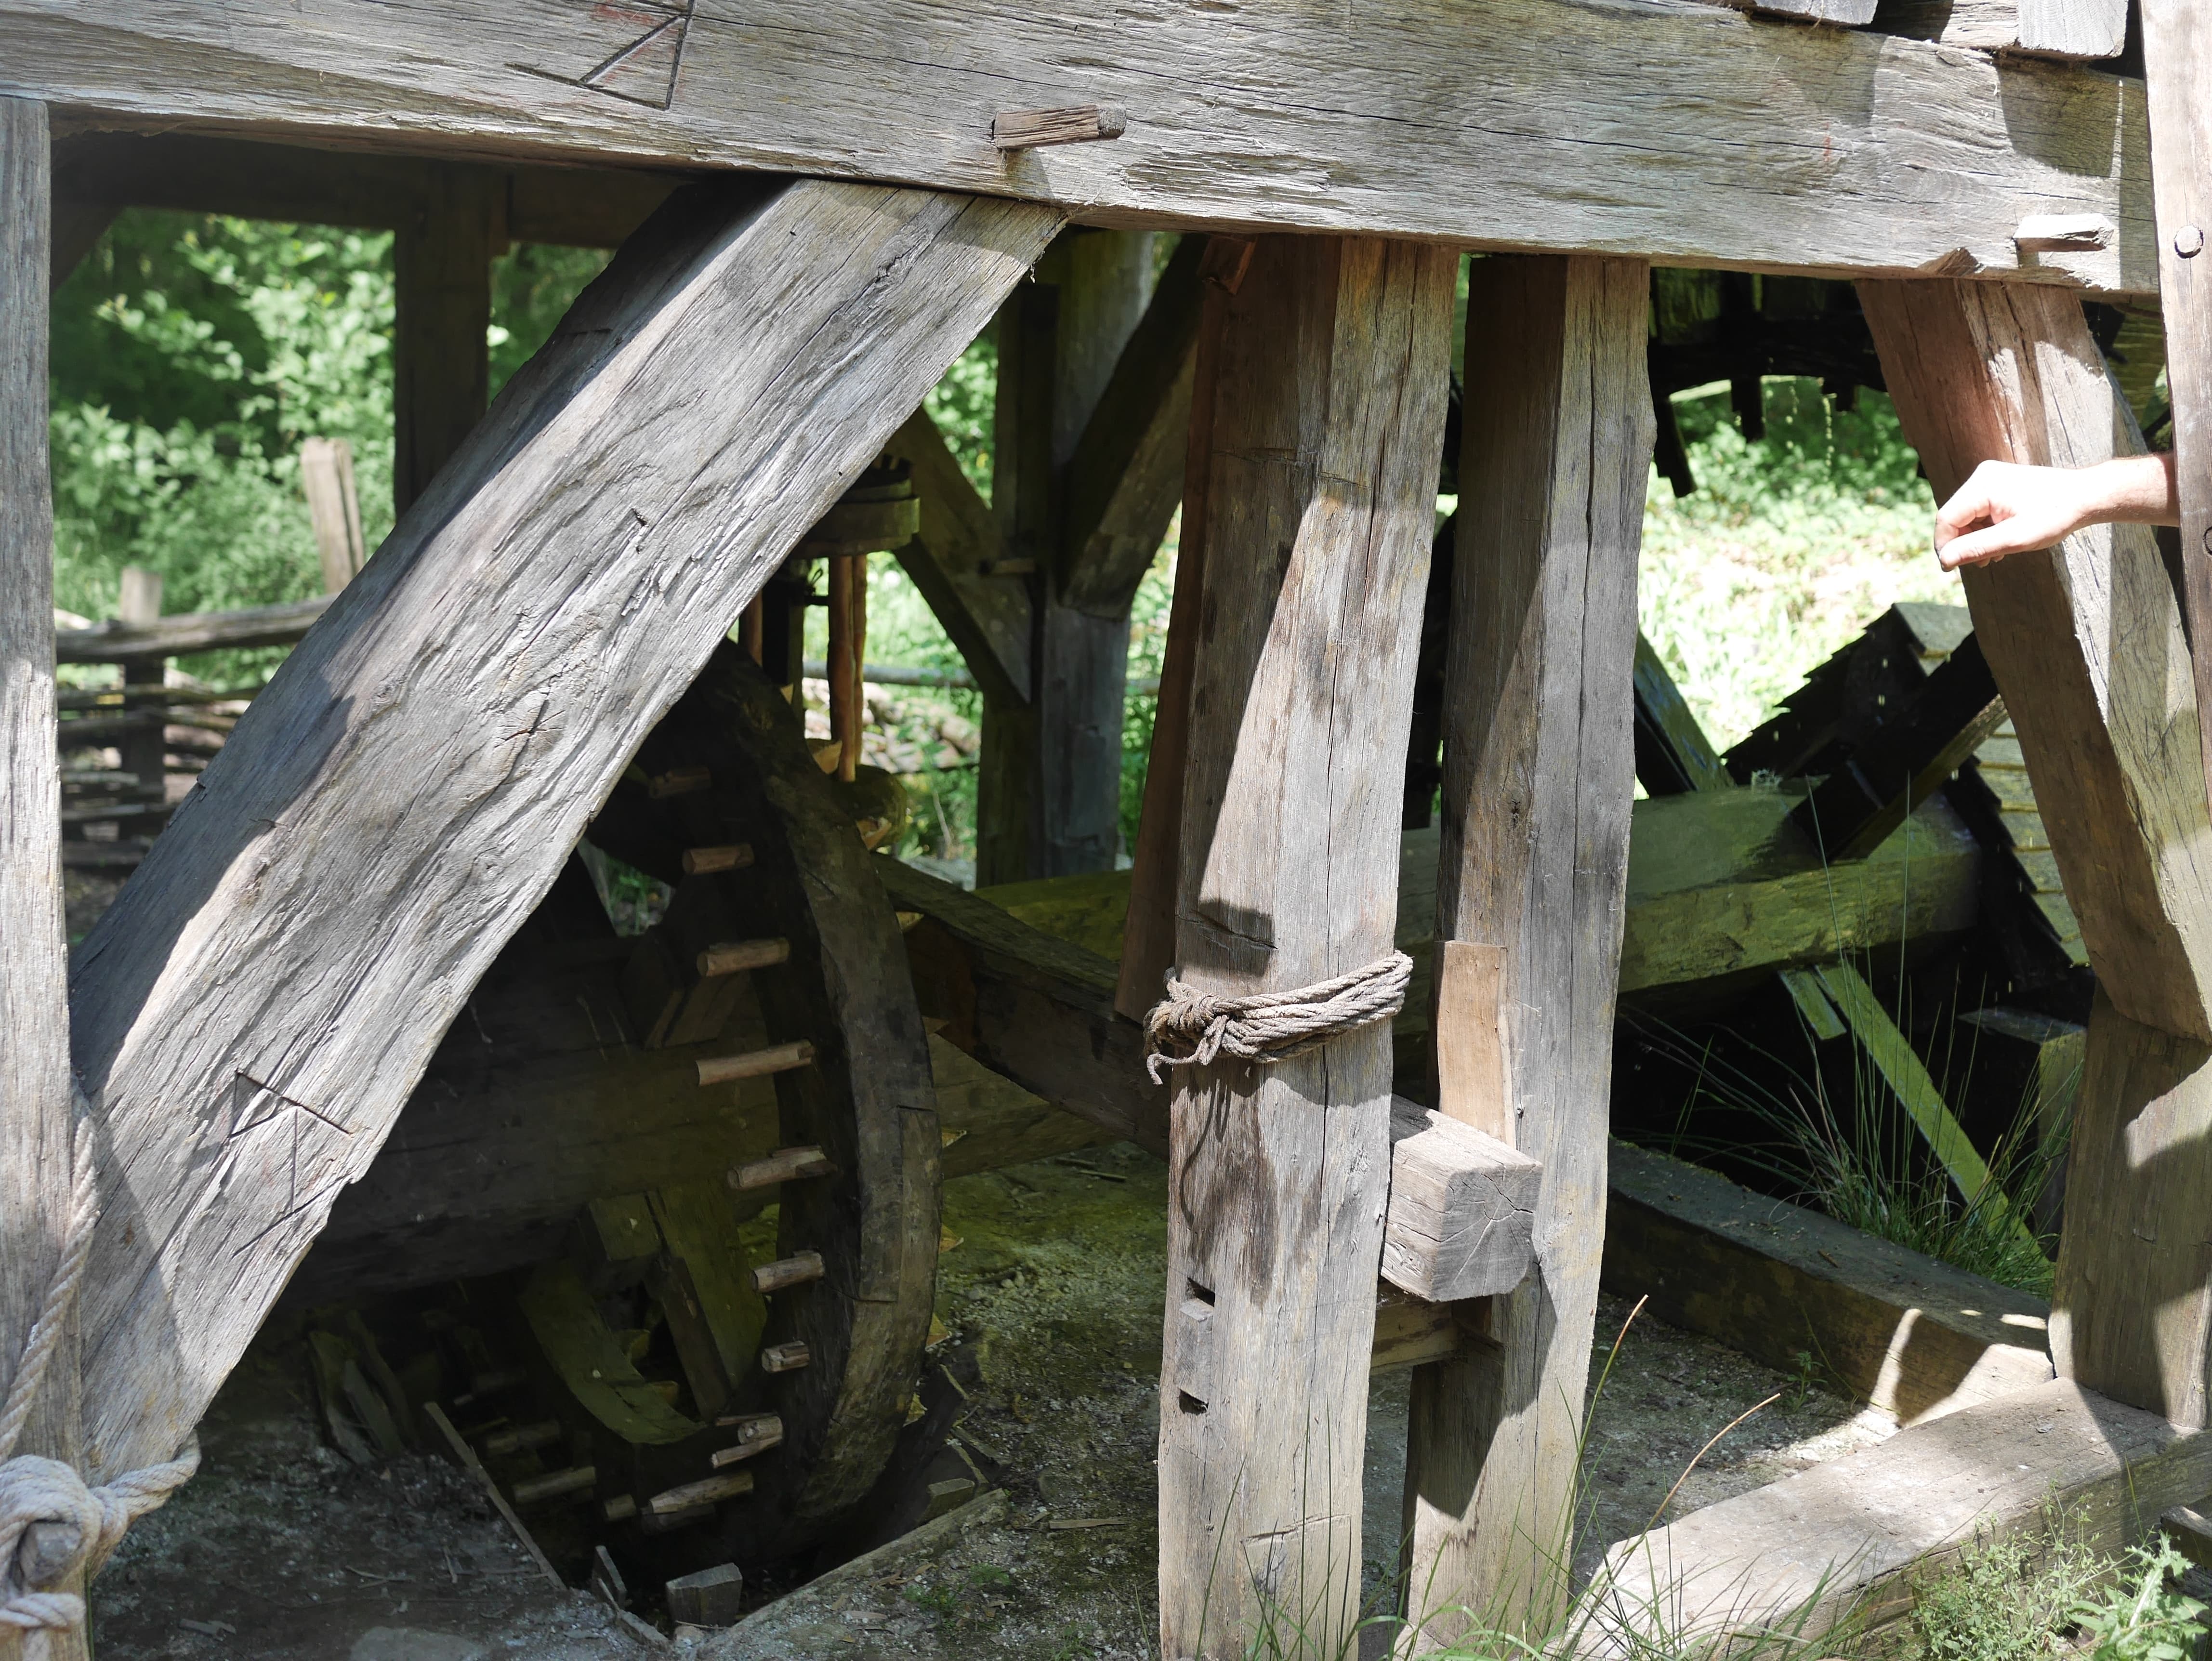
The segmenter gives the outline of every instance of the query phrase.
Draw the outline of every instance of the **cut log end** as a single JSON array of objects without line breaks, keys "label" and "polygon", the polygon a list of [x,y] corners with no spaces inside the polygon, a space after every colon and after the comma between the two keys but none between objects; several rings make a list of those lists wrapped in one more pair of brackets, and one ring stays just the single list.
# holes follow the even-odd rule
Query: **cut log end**
[{"label": "cut log end", "polygon": [[696,1064],[698,1084],[704,1086],[770,1075],[802,1067],[814,1060],[815,1050],[811,1043],[803,1040],[735,1056],[701,1060]]},{"label": "cut log end", "polygon": [[729,1186],[736,1191],[745,1192],[793,1181],[823,1177],[836,1173],[836,1166],[817,1146],[799,1146],[781,1149],[769,1157],[737,1166],[728,1173]]},{"label": "cut log end", "polygon": [[703,978],[714,978],[786,963],[791,956],[790,942],[784,938],[718,942],[698,953],[696,961],[698,974]]},{"label": "cut log end", "polygon": [[763,1372],[774,1374],[799,1371],[811,1365],[811,1356],[809,1346],[802,1341],[788,1341],[764,1348],[759,1355]]},{"label": "cut log end", "polygon": [[756,1291],[765,1296],[780,1291],[819,1280],[825,1273],[823,1259],[818,1252],[804,1250],[787,1258],[764,1264],[752,1270],[751,1276]]}]

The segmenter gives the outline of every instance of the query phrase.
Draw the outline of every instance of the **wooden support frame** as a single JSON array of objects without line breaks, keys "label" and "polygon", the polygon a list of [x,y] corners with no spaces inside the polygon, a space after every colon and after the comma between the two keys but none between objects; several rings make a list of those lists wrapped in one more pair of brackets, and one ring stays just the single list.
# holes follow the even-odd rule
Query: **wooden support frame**
[{"label": "wooden support frame", "polygon": [[[2212,1311],[2201,1248],[2212,1205],[2212,882],[2211,838],[2191,660],[2173,582],[2147,526],[2105,525],[1966,575],[1977,636],[2002,688],[2100,987],[2087,1037],[2052,1320],[2052,1354],[2062,1376],[2187,1427],[2207,1423]],[[1950,493],[1982,459],[2081,466],[2142,449],[2140,435],[2073,299],[2021,289],[1865,282],[1860,291],[1901,419],[1940,497]]]},{"label": "wooden support frame", "polygon": [[[741,181],[670,203],[598,281],[446,471],[256,700],[198,791],[82,948],[72,979],[75,1062],[109,1139],[113,1211],[96,1244],[87,1289],[88,1460],[95,1479],[170,1454],[229,1369],[343,1187],[368,1165],[462,999],[554,879],[587,818],[753,594],[879,449],[1060,228],[1049,210],[878,187]],[[467,590],[484,637],[457,650],[453,594]]]},{"label": "wooden support frame", "polygon": [[[1228,307],[1192,456],[1207,470],[1204,610],[1218,623],[1198,648],[1182,818],[1176,950],[1182,977],[1211,990],[1286,989],[1364,966],[1391,951],[1398,804],[1445,405],[1455,256],[1409,244],[1290,238],[1263,240]],[[1162,1652],[1175,1657],[1238,1657],[1267,1629],[1303,1653],[1338,1654],[1356,1621],[1367,1371],[1388,1183],[1389,1034],[1373,1025],[1265,1069],[1225,1065],[1180,1071],[1170,1104],[1169,1282],[1161,1385],[1160,1524]]]},{"label": "wooden support frame", "polygon": [[1412,1653],[1445,1646],[1473,1619],[1542,1623],[1563,1602],[1573,1480],[1600,1276],[1608,1098],[1616,978],[1622,937],[1633,768],[1632,676],[1636,650],[1636,573],[1654,422],[1644,371],[1649,268],[1626,261],[1516,258],[1480,260],[1471,268],[1461,510],[1448,674],[1437,937],[1495,956],[1494,1004],[1446,1002],[1441,973],[1437,1022],[1488,1025],[1498,1032],[1503,1075],[1488,1087],[1445,1078],[1437,1099],[1543,1164],[1536,1271],[1518,1292],[1492,1301],[1487,1344],[1414,1373],[1405,1504]]},{"label": "wooden support frame", "polygon": [[488,405],[490,261],[507,246],[501,194],[481,171],[439,167],[426,170],[425,188],[397,229],[394,267],[397,315],[393,345],[395,417],[394,493],[396,510],[404,515],[482,418]]},{"label": "wooden support frame", "polygon": [[[60,1260],[72,1209],[74,1132],[59,847],[59,773],[53,738],[57,699],[52,654],[53,543],[47,454],[48,298],[52,257],[48,110],[38,102],[0,96],[0,930],[8,944],[0,955],[0,1399],[7,1394]],[[81,1461],[77,1321],[70,1320],[18,1445],[0,1455],[37,1455],[76,1465]],[[82,1628],[0,1637],[0,1654],[40,1661],[83,1661],[90,1649]],[[14,1561],[0,1567],[5,1579],[39,1556],[35,1524]],[[82,1591],[76,1580],[45,1590]]]}]

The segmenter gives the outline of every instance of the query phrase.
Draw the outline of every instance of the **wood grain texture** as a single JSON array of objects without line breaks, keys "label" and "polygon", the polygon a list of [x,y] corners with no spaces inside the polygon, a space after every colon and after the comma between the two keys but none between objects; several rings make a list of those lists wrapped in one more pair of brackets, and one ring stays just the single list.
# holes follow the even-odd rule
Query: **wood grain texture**
[{"label": "wood grain texture", "polygon": [[[1564,1573],[1581,1413],[1598,1291],[1616,970],[1620,958],[1634,773],[1632,678],[1636,642],[1636,571],[1654,422],[1644,370],[1649,271],[1628,262],[1520,259],[1478,261],[1471,271],[1460,526],[1449,641],[1437,925],[1438,937],[1502,947],[1508,1141],[1543,1164],[1534,1275],[1492,1309],[1497,1344],[1414,1375],[1405,1503],[1410,1584],[1424,1589],[1422,1609],[1548,1608]],[[1448,1643],[1467,1616],[1446,1614],[1420,1629],[1416,1651]]]},{"label": "wood grain texture", "polygon": [[[2052,551],[2023,553],[1965,574],[1976,636],[2002,690],[2091,964],[2118,1012],[2141,1025],[2212,1042],[2212,836],[2189,649],[2173,587],[2148,526],[2105,525],[2077,532]],[[2074,300],[2051,292],[1999,285],[1866,283],[1859,289],[1907,438],[1917,448],[1939,500],[1949,495],[1984,458],[2077,467],[2142,449],[2141,439]]]},{"label": "wood grain texture", "polygon": [[1947,46],[2066,59],[2094,60],[2119,57],[2126,42],[2128,0],[1883,0],[1879,21],[1884,33],[1939,41]]},{"label": "wood grain texture", "polygon": [[447,1026],[499,947],[532,908],[633,751],[696,673],[750,595],[868,461],[1042,248],[1058,223],[1050,211],[916,192],[805,183],[773,194],[747,185],[672,201],[611,266],[261,696],[119,899],[81,948],[71,985],[76,1062],[107,1132],[111,1212],[94,1254],[86,1311],[91,1468],[102,1475],[168,1454],[222,1378],[344,1184],[364,1171]]},{"label": "wood grain texture", "polygon": [[1524,1279],[1533,1263],[1533,1225],[1541,1176],[1541,1165],[1473,1127],[1398,1097],[1392,1108],[1392,1169],[1382,1258],[1384,1278],[1410,1293],[1438,1303],[1509,1293]]},{"label": "wood grain texture", "polygon": [[1812,1354],[1825,1378],[1911,1424],[2050,1379],[2049,1305],[1810,1211],[1743,1189],[1708,1170],[1618,1141],[1612,1145],[1602,1284],[1614,1296],[1650,1299],[1648,1313],[1671,1325],[1706,1335],[1781,1372],[1795,1372],[1800,1354]]},{"label": "wood grain texture", "polygon": [[1592,1653],[1631,1653],[1633,1634],[1672,1643],[1729,1628],[1750,1631],[1778,1616],[1806,1640],[1826,1632],[1845,1611],[1880,1629],[1910,1611],[1913,1572],[1935,1573],[1976,1542],[2021,1536],[2034,1552],[2047,1540],[2051,1507],[2063,1507],[2070,1537],[2092,1550],[2114,1551],[2139,1538],[2143,1526],[2167,1506],[2212,1490],[2212,1439],[2060,1379],[1993,1399],[1902,1432],[1886,1441],[1696,1512],[1664,1529],[1619,1542],[1577,1615],[1592,1620]]},{"label": "wood grain texture", "polygon": [[[0,97],[0,929],[7,946],[0,953],[0,1396],[4,1398],[59,1260],[71,1209],[73,1132],[59,842],[60,783],[53,735],[57,709],[52,651],[53,540],[48,462],[49,138],[46,108],[37,102]],[[78,1460],[77,1322],[70,1323],[15,1453]],[[82,1632],[0,1638],[0,1654],[77,1661],[90,1652]],[[76,1580],[53,1590],[82,1591]]]},{"label": "wood grain texture", "polygon": [[[2161,305],[2179,499],[2183,604],[2192,650],[2197,707],[2212,710],[2212,112],[2205,102],[2212,82],[2212,27],[2203,6],[2183,0],[2142,0],[2143,54],[2153,143],[2153,180],[2157,212]],[[2200,722],[2205,776],[2212,781],[2212,723]]]},{"label": "wood grain texture", "polygon": [[1860,28],[1874,21],[1879,0],[1728,0],[1728,3],[1737,4],[1747,10],[1808,21]]},{"label": "wood grain texture", "polygon": [[54,656],[58,663],[148,662],[209,649],[291,644],[300,640],[331,603],[327,593],[300,600],[222,612],[188,613],[163,617],[139,627],[115,618],[88,628],[53,631]]},{"label": "wood grain texture", "polygon": [[[89,14],[72,0],[7,0],[0,21],[10,48],[0,88],[158,125],[191,120],[414,149],[589,158],[603,163],[755,168],[901,181],[1060,204],[1093,223],[1374,234],[1547,251],[1591,250],[1690,265],[1905,272],[1960,256],[1978,271],[2148,293],[2156,283],[2140,85],[2057,66],[2015,68],[1938,46],[1762,20],[1680,0],[1584,6],[1561,0],[1504,0],[1474,9],[1422,0],[1386,12],[1292,7],[1224,13],[1158,0],[1107,9],[1094,0],[970,0],[953,9],[923,0],[782,0],[688,17],[678,57],[649,93],[590,83],[591,72],[638,39],[624,15],[556,0],[470,0],[397,11],[376,0],[329,0],[307,30],[280,0],[132,0]],[[1119,139],[1006,155],[990,143],[990,119],[1018,88],[1036,108],[1100,103],[1128,113]],[[2121,229],[2115,251],[2021,260],[2012,232],[2037,213],[2100,213]]]},{"label": "wood grain texture", "polygon": [[[1176,957],[1183,979],[1215,993],[1290,989],[1364,966],[1391,950],[1401,788],[1445,407],[1455,255],[1409,243],[1281,238],[1263,240],[1229,311],[1215,372],[1205,573],[1184,797]],[[1336,1653],[1357,1618],[1364,1384],[1389,1183],[1389,1035],[1374,1025],[1271,1068],[1184,1068],[1175,1076],[1170,1111],[1169,1270],[1160,1456],[1161,1646],[1167,1656],[1237,1656],[1263,1619],[1300,1630],[1316,1654]]]}]

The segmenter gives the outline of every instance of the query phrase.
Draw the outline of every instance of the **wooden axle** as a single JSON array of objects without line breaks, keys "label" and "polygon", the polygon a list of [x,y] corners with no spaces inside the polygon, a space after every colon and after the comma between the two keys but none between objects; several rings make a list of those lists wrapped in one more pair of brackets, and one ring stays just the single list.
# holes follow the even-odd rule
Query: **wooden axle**
[{"label": "wooden axle", "polygon": [[738,843],[686,849],[682,857],[682,868],[685,875],[704,874],[734,870],[749,867],[753,863],[753,851],[749,844]]},{"label": "wooden axle", "polygon": [[809,1366],[811,1360],[811,1350],[805,1342],[794,1340],[769,1346],[761,1350],[760,1359],[763,1371],[773,1374],[798,1371]]},{"label": "wooden axle", "polygon": [[789,940],[780,937],[754,940],[718,942],[696,954],[696,970],[702,977],[712,978],[785,963],[789,959],[791,950]]},{"label": "wooden axle", "polygon": [[819,1147],[797,1146],[781,1149],[772,1155],[734,1167],[728,1174],[729,1185],[736,1191],[744,1192],[792,1181],[832,1175],[837,1168]]},{"label": "wooden axle", "polygon": [[587,1493],[597,1485],[596,1467],[584,1466],[558,1471],[515,1482],[511,1490],[513,1500],[520,1506]]},{"label": "wooden axle", "polygon": [[750,1272],[755,1290],[764,1295],[821,1279],[825,1271],[823,1259],[817,1251],[803,1250],[789,1257],[762,1265]]},{"label": "wooden axle", "polygon": [[551,1445],[562,1439],[562,1428],[558,1421],[550,1420],[519,1427],[491,1435],[484,1440],[483,1451],[491,1456],[506,1456]]},{"label": "wooden axle", "polygon": [[765,1076],[797,1068],[811,1062],[816,1053],[811,1042],[802,1040],[734,1056],[702,1060],[696,1063],[698,1082],[702,1086]]}]

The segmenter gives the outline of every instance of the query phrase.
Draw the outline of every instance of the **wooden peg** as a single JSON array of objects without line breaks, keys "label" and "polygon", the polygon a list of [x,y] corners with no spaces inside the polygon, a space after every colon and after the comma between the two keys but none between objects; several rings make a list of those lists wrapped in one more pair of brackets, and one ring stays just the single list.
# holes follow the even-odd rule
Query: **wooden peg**
[{"label": "wooden peg", "polygon": [[648,796],[653,800],[664,800],[696,794],[712,787],[711,770],[702,764],[675,769],[648,779]]},{"label": "wooden peg", "polygon": [[750,1471],[732,1471],[666,1490],[654,1495],[644,1507],[649,1515],[664,1516],[743,1495],[751,1491],[755,1482]]},{"label": "wooden peg", "polygon": [[686,849],[682,857],[682,868],[685,875],[705,874],[735,870],[752,866],[754,856],[750,845],[740,843]]},{"label": "wooden peg", "polygon": [[763,1159],[733,1168],[728,1174],[730,1187],[742,1193],[787,1182],[832,1175],[836,1167],[818,1146],[796,1146],[784,1148]]},{"label": "wooden peg", "polygon": [[698,1082],[702,1086],[769,1075],[794,1069],[813,1061],[815,1047],[808,1041],[798,1041],[740,1055],[703,1060],[697,1063]]},{"label": "wooden peg", "polygon": [[810,1347],[802,1341],[788,1341],[763,1348],[760,1356],[763,1371],[773,1374],[797,1371],[810,1365],[811,1358]]},{"label": "wooden peg", "polygon": [[628,1520],[638,1515],[639,1506],[634,1495],[622,1494],[607,1500],[602,1506],[603,1515],[609,1523]]},{"label": "wooden peg", "polygon": [[790,944],[787,939],[771,938],[716,943],[698,953],[696,960],[698,975],[708,979],[781,964],[790,958]]},{"label": "wooden peg", "polygon": [[744,1461],[781,1444],[783,1439],[781,1419],[775,1415],[763,1415],[773,1422],[773,1430],[747,1439],[743,1439],[715,1451],[710,1456],[710,1463],[715,1470]]},{"label": "wooden peg", "polygon": [[1127,131],[1127,115],[1116,109],[1092,105],[1002,113],[993,119],[992,142],[1001,152],[1054,145],[1105,141],[1119,137]]},{"label": "wooden peg", "polygon": [[549,1421],[521,1426],[494,1434],[486,1439],[483,1445],[485,1453],[494,1456],[506,1456],[551,1445],[562,1439],[562,1430],[559,1421]]},{"label": "wooden peg", "polygon": [[526,1479],[514,1484],[510,1492],[518,1506],[586,1494],[596,1486],[597,1475],[595,1467],[585,1466],[553,1472],[541,1476]]},{"label": "wooden peg", "polygon": [[724,1415],[715,1420],[716,1428],[732,1430],[738,1433],[738,1445],[756,1445],[762,1448],[780,1444],[783,1437],[783,1422],[780,1415],[774,1412]]},{"label": "wooden peg", "polygon": [[789,1257],[763,1264],[750,1272],[756,1290],[763,1296],[793,1287],[805,1284],[822,1278],[825,1271],[823,1261],[819,1253],[804,1250]]}]

